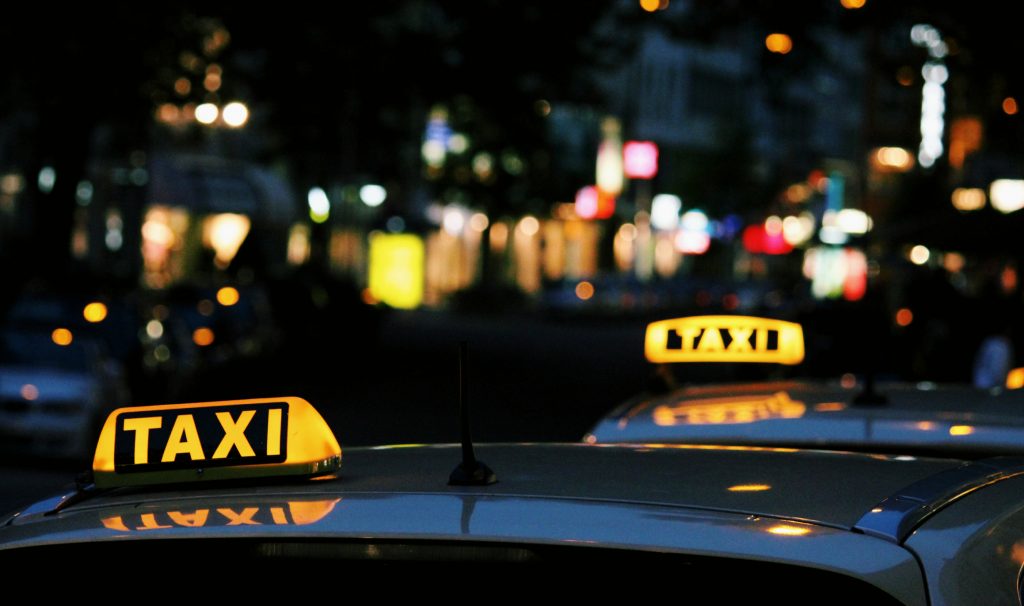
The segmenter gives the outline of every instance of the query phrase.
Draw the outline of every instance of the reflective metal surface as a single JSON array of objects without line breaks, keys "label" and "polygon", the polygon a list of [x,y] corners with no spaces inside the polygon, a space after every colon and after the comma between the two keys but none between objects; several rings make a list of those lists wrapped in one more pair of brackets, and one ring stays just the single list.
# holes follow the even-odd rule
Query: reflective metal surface
[{"label": "reflective metal surface", "polygon": [[901,543],[921,523],[936,512],[974,491],[994,483],[1024,474],[1024,459],[1007,457],[978,461],[953,469],[948,469],[910,485],[884,500],[871,510],[856,524],[855,528],[865,533]]}]

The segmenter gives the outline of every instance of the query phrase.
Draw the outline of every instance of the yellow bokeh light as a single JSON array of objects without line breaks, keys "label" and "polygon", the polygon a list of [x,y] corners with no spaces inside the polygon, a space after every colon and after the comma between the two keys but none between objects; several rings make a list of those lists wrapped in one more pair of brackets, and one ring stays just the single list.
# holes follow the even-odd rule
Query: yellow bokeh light
[{"label": "yellow bokeh light", "polygon": [[910,151],[906,149],[898,147],[880,147],[875,150],[873,156],[873,161],[875,165],[879,170],[893,172],[907,172],[914,166],[914,158]]},{"label": "yellow bokeh light", "polygon": [[100,302],[91,302],[84,307],[83,312],[83,316],[85,320],[91,323],[98,323],[103,321],[107,317],[108,311],[106,306]]},{"label": "yellow bokeh light", "polygon": [[217,302],[226,307],[236,305],[240,299],[240,295],[239,292],[235,287],[226,286],[219,289],[216,294]]},{"label": "yellow bokeh light", "polygon": [[232,213],[222,213],[209,216],[203,221],[203,242],[215,250],[215,264],[222,269],[229,266],[250,231],[251,221],[247,215]]},{"label": "yellow bokeh light", "polygon": [[949,430],[949,435],[954,436],[962,436],[969,435],[974,433],[974,427],[969,425],[952,425]]},{"label": "yellow bokeh light", "polygon": [[193,333],[192,337],[195,344],[200,347],[205,347],[211,345],[214,341],[215,336],[212,330],[206,327],[202,327],[196,329]]},{"label": "yellow bokeh light", "polygon": [[489,218],[483,213],[475,213],[470,217],[469,224],[470,228],[475,231],[482,232],[489,226]]},{"label": "yellow bokeh light", "polygon": [[979,210],[985,206],[986,202],[986,194],[984,189],[978,188],[956,188],[952,193],[951,200],[954,207],[958,210],[965,212]]},{"label": "yellow bokeh light", "polygon": [[811,528],[785,524],[779,524],[768,528],[768,532],[774,534],[784,536],[800,536],[808,534],[811,532]]},{"label": "yellow bokeh light", "polygon": [[532,237],[538,233],[540,225],[538,220],[534,217],[528,215],[521,220],[519,224],[519,228],[524,235]]},{"label": "yellow bokeh light", "polygon": [[853,10],[862,8],[865,4],[867,0],[840,0],[840,4],[847,9]]},{"label": "yellow bokeh light", "polygon": [[575,287],[575,293],[578,298],[585,301],[590,299],[594,294],[594,287],[589,281],[582,281]]},{"label": "yellow bokeh light", "polygon": [[71,331],[65,328],[56,328],[51,335],[52,341],[59,346],[66,346],[71,344],[73,340],[73,336]]},{"label": "yellow bokeh light", "polygon": [[640,0],[640,5],[643,10],[647,12],[655,12],[659,9],[660,5],[660,0]]},{"label": "yellow bokeh light", "polygon": [[739,485],[735,485],[728,487],[727,491],[734,492],[756,492],[767,491],[771,489],[771,486],[766,484],[743,484]]},{"label": "yellow bokeh light", "polygon": [[780,54],[788,54],[792,49],[793,44],[791,39],[787,34],[781,33],[771,33],[765,39],[765,46],[770,52]]},{"label": "yellow bokeh light", "polygon": [[1019,389],[1024,388],[1024,367],[1013,368],[1007,375],[1006,382],[1006,389]]}]

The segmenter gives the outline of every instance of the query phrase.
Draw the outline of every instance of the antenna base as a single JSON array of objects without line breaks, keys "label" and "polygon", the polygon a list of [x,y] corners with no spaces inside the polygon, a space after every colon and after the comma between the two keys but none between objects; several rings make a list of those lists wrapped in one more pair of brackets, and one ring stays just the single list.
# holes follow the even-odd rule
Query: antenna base
[{"label": "antenna base", "polygon": [[448,484],[454,486],[480,486],[493,484],[497,482],[496,474],[482,461],[476,461],[475,467],[468,470],[464,463],[460,463],[451,473]]},{"label": "antenna base", "polygon": [[888,398],[883,394],[876,392],[875,390],[866,388],[856,396],[853,399],[852,403],[856,406],[882,406],[888,404]]}]

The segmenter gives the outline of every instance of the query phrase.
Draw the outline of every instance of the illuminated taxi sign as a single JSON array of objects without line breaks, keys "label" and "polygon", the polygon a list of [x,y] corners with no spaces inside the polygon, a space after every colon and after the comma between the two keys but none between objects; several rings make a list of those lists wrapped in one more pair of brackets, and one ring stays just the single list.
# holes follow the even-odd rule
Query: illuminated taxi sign
[{"label": "illuminated taxi sign", "polygon": [[283,398],[135,407],[118,409],[111,413],[104,425],[97,446],[93,466],[96,486],[102,487],[293,475],[317,475],[334,471],[340,466],[341,449],[333,434],[317,411],[302,398]]},{"label": "illuminated taxi sign", "polygon": [[742,316],[697,316],[654,322],[648,325],[645,342],[646,359],[653,362],[769,362],[790,365],[800,364],[804,356],[803,334],[799,324],[779,320]]}]

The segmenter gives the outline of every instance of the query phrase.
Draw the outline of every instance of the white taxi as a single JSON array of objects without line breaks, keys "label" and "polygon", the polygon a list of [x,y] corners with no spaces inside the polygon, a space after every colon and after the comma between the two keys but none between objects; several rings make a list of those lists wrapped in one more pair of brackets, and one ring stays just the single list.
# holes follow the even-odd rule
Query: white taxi
[{"label": "white taxi", "polygon": [[[671,584],[706,602],[781,601],[788,603],[1017,604],[1024,549],[1024,459],[1010,456],[992,458],[922,457],[914,454],[838,451],[778,444],[672,442],[666,437],[606,444],[602,424],[578,444],[398,445],[344,450],[314,408],[299,397],[123,408],[110,414],[99,440],[91,473],[66,493],[38,502],[0,521],[0,564],[9,570],[51,566],[53,562],[109,562],[118,584],[142,584],[144,577],[126,570],[184,571],[231,581],[231,595],[264,595],[268,582],[336,592],[335,585],[309,582],[335,577],[345,586],[418,594],[429,587],[498,589],[503,596],[577,595],[581,588],[622,580],[629,586]],[[722,319],[704,320],[691,345],[709,329],[720,332],[711,350],[763,356],[797,346],[771,326],[734,325],[731,340]],[[718,409],[658,414],[704,422],[740,416],[786,418],[802,403],[804,413],[815,404],[776,386],[772,402],[754,399],[731,413]],[[405,582],[428,577],[434,585]],[[746,346],[730,344],[746,336]]]}]

